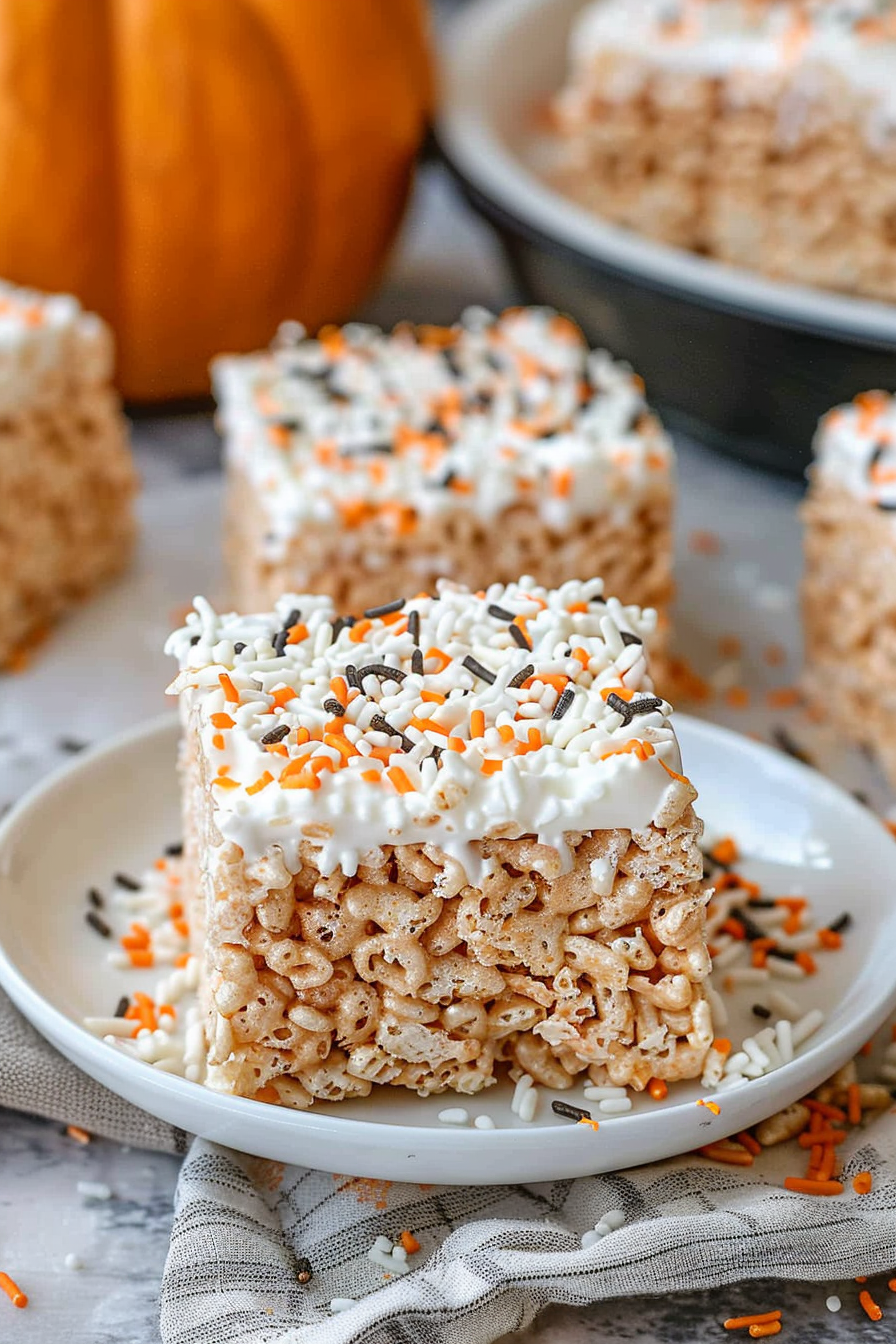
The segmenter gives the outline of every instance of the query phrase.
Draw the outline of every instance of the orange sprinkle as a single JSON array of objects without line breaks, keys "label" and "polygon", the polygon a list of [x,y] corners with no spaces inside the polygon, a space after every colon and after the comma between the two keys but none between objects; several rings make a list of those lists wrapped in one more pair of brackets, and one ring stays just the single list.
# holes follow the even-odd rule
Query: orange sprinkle
[{"label": "orange sprinkle", "polygon": [[862,1171],[854,1177],[852,1183],[854,1191],[858,1194],[863,1195],[868,1193],[872,1190],[873,1179],[871,1173],[867,1171]]},{"label": "orange sprinkle", "polygon": [[806,1133],[800,1134],[797,1141],[801,1147],[806,1148],[820,1144],[838,1144],[843,1142],[847,1136],[845,1131],[828,1128],[820,1129],[816,1127]]},{"label": "orange sprinkle", "polygon": [[718,535],[714,531],[697,529],[691,532],[688,541],[689,548],[693,553],[709,556],[716,556],[720,554],[722,549],[722,543]]},{"label": "orange sprinkle", "polygon": [[858,1051],[859,1055],[866,1057],[870,1055],[873,1047],[873,1040],[869,1040]]},{"label": "orange sprinkle", "polygon": [[227,789],[231,789],[240,787],[239,782],[219,772],[219,776],[212,781],[213,785]]},{"label": "orange sprinkle", "polygon": [[263,774],[253,784],[246,787],[246,793],[252,795],[256,794],[273,782],[273,777],[268,771],[264,771]]},{"label": "orange sprinkle", "polygon": [[173,926],[175,930],[181,937],[186,938],[189,934],[189,927],[187,921],[183,919],[177,919],[173,921]]},{"label": "orange sprinkle", "polygon": [[842,946],[842,937],[840,933],[827,928],[823,928],[818,931],[819,946],[824,949],[829,950],[839,950]]},{"label": "orange sprinkle", "polygon": [[752,1166],[754,1162],[753,1155],[745,1150],[734,1146],[727,1147],[721,1144],[710,1144],[696,1150],[699,1155],[726,1165],[743,1166]]},{"label": "orange sprinkle", "polygon": [[154,957],[152,951],[148,949],[129,949],[128,956],[131,964],[134,968],[147,969],[151,968],[154,964]]},{"label": "orange sprinkle", "polygon": [[664,761],[660,760],[659,763],[669,776],[679,782],[691,787],[689,779],[671,769]]},{"label": "orange sprinkle", "polygon": [[415,787],[404,770],[400,767],[395,766],[388,769],[386,773],[391,782],[397,791],[402,794],[410,793],[415,791]]},{"label": "orange sprinkle", "polygon": [[756,1314],[727,1319],[723,1324],[724,1328],[728,1330],[744,1328],[754,1324],[759,1325],[780,1321],[782,1314],[781,1309],[766,1313]]},{"label": "orange sprinkle", "polygon": [[420,731],[430,731],[447,738],[450,734],[448,729],[442,725],[431,719],[425,720],[415,717],[411,717],[410,724]]},{"label": "orange sprinkle", "polygon": [[275,689],[271,694],[275,708],[283,708],[291,700],[298,697],[295,689],[288,685],[284,685]]},{"label": "orange sprinkle", "polygon": [[481,709],[477,709],[471,712],[470,724],[471,738],[480,738],[484,736],[485,728],[485,717],[484,713]]},{"label": "orange sprinkle", "polygon": [[743,1147],[755,1157],[759,1155],[762,1150],[761,1146],[755,1138],[746,1131],[742,1131],[735,1136],[737,1141],[741,1143]]},{"label": "orange sprinkle", "polygon": [[212,738],[212,744],[215,749],[219,750],[223,750],[225,746],[225,739],[221,733],[215,733]]},{"label": "orange sprinkle", "polygon": [[503,759],[495,759],[485,758],[481,764],[481,772],[485,775],[490,776],[502,770],[504,762]]},{"label": "orange sprinkle", "polygon": [[703,1099],[699,1099],[696,1104],[710,1110],[714,1115],[721,1115],[721,1107],[715,1102]]},{"label": "orange sprinkle", "polygon": [[737,844],[733,838],[725,837],[718,842],[710,852],[710,857],[720,864],[730,865],[736,862],[740,856]]},{"label": "orange sprinkle", "polygon": [[831,1180],[816,1180],[793,1177],[787,1177],[784,1182],[784,1187],[793,1192],[819,1196],[834,1196],[842,1194],[844,1187],[839,1181]]},{"label": "orange sprinkle", "polygon": [[348,688],[345,680],[340,676],[336,676],[331,679],[330,684],[330,691],[341,704],[345,704],[348,698]]},{"label": "orange sprinkle", "polygon": [[842,1122],[847,1119],[846,1113],[841,1108],[820,1102],[812,1098],[805,1098],[802,1102],[810,1111],[819,1116]]},{"label": "orange sprinkle", "polygon": [[360,754],[347,738],[340,734],[326,732],[323,739],[324,744],[338,751],[343,760],[346,761]]},{"label": "orange sprinkle", "polygon": [[210,715],[210,721],[213,727],[219,729],[232,728],[234,725],[234,720],[230,715],[224,712],[218,712]]},{"label": "orange sprinkle", "polygon": [[892,1278],[894,1279],[889,1280],[887,1285],[888,1289],[892,1292],[896,1292],[896,1278]]},{"label": "orange sprinkle", "polygon": [[571,494],[573,482],[573,472],[567,467],[551,470],[550,478],[552,493],[559,498],[566,498]]},{"label": "orange sprinkle", "polygon": [[712,1049],[723,1055],[727,1056],[730,1052],[732,1047],[731,1041],[726,1038],[716,1038],[712,1043]]},{"label": "orange sprinkle", "polygon": [[28,1306],[28,1297],[19,1287],[11,1277],[4,1272],[0,1271],[0,1288],[10,1299],[15,1307],[24,1308]]},{"label": "orange sprinkle", "polygon": [[882,1317],[883,1313],[880,1307],[873,1299],[867,1290],[862,1290],[859,1295],[859,1302],[868,1317],[873,1321],[879,1321]]},{"label": "orange sprinkle", "polygon": [[400,1234],[400,1242],[407,1254],[416,1254],[420,1249],[420,1243],[409,1230],[402,1230]]},{"label": "orange sprinkle", "polygon": [[91,1135],[85,1130],[79,1126],[75,1125],[68,1125],[66,1129],[66,1134],[81,1145],[88,1145],[91,1141]]},{"label": "orange sprinkle", "polygon": [[664,1080],[657,1078],[651,1078],[647,1085],[646,1090],[653,1100],[658,1101],[664,1100],[668,1094],[668,1086]]},{"label": "orange sprinkle", "polygon": [[465,750],[466,746],[466,742],[461,738],[453,735],[448,737],[447,742],[447,747],[451,750],[457,752],[461,752]]},{"label": "orange sprinkle", "polygon": [[369,770],[361,771],[361,777],[365,782],[372,783],[378,783],[381,778],[381,774],[378,770]]},{"label": "orange sprinkle", "polygon": [[185,952],[180,954],[175,958],[174,965],[177,968],[182,968],[186,967],[191,955],[189,952]]},{"label": "orange sprinkle", "polygon": [[787,656],[786,651],[782,645],[776,643],[772,643],[765,646],[762,656],[765,663],[769,666],[781,666],[786,662]]},{"label": "orange sprinkle", "polygon": [[218,679],[226,700],[231,703],[240,704],[240,695],[233,683],[231,677],[225,672],[221,672]]},{"label": "orange sprinkle", "polygon": [[781,1332],[781,1322],[777,1320],[764,1324],[754,1324],[749,1327],[748,1332],[749,1336],[753,1338],[761,1338],[775,1335]]},{"label": "orange sprinkle", "polygon": [[567,611],[571,614],[583,614],[588,612],[588,604],[585,602],[577,602],[569,605]]},{"label": "orange sprinkle", "polygon": [[440,664],[436,671],[440,672],[450,665],[451,659],[445,652],[437,648],[432,648],[428,650],[424,656],[425,661],[432,659],[438,659]]},{"label": "orange sprinkle", "polygon": [[717,646],[719,655],[726,658],[736,658],[740,656],[742,652],[742,642],[737,636],[731,635],[725,635],[719,638]]},{"label": "orange sprinkle", "polygon": [[[442,704],[446,702],[446,696],[439,692],[428,690],[421,690],[420,697],[423,702],[428,702]],[[474,713],[481,713],[481,711],[474,711]]]},{"label": "orange sprinkle", "polygon": [[784,686],[768,690],[766,697],[766,703],[770,708],[779,709],[786,709],[795,707],[801,703],[802,699],[801,693],[797,687],[789,686]]},{"label": "orange sprinkle", "polygon": [[731,708],[739,710],[748,708],[750,701],[750,694],[747,688],[742,686],[735,686],[728,689],[725,695],[726,702]]},{"label": "orange sprinkle", "polygon": [[309,633],[306,625],[301,622],[289,627],[286,645],[294,645],[307,639]]},{"label": "orange sprinkle", "polygon": [[619,746],[612,748],[601,754],[600,759],[605,759],[616,754],[634,754],[638,760],[643,762],[655,754],[652,744],[638,739],[631,739]]},{"label": "orange sprinkle", "polygon": [[368,619],[363,619],[355,624],[349,631],[349,639],[353,642],[361,642],[372,627],[372,621]]},{"label": "orange sprinkle", "polygon": [[746,936],[745,928],[741,922],[735,916],[730,916],[720,927],[720,932],[727,934],[738,940],[744,940]]},{"label": "orange sprinkle", "polygon": [[321,788],[320,778],[310,770],[306,769],[285,778],[281,773],[280,782],[281,789],[301,789],[306,788],[314,790]]},{"label": "orange sprinkle", "polygon": [[807,975],[814,975],[817,971],[817,965],[811,954],[807,951],[799,951],[795,957],[795,963],[803,968]]},{"label": "orange sprinkle", "polygon": [[265,744],[265,750],[271,754],[277,754],[283,756],[288,756],[288,749],[282,742]]},{"label": "orange sprinkle", "polygon": [[617,694],[621,700],[628,702],[632,699],[633,691],[621,685],[615,686],[602,688],[600,692],[601,698],[606,702],[611,694]]}]

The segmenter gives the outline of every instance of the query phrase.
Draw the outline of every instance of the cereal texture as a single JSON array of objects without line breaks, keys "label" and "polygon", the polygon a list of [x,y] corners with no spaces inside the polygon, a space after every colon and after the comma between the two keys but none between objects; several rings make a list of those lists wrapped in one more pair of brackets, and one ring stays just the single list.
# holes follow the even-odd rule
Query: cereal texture
[{"label": "cereal texture", "polygon": [[118,398],[111,387],[111,343],[108,331],[99,320],[82,313],[73,299],[41,296],[0,284],[0,558],[0,666],[11,661],[59,615],[125,566],[134,539],[133,497],[137,484]]},{"label": "cereal texture", "polygon": [[227,556],[231,600],[241,611],[269,607],[285,590],[329,594],[346,613],[386,601],[397,591],[431,590],[442,576],[476,587],[530,573],[550,588],[582,574],[602,573],[607,591],[663,612],[671,600],[672,449],[669,440],[647,406],[638,376],[602,352],[590,352],[574,323],[546,309],[514,309],[497,318],[473,309],[453,328],[400,326],[390,336],[356,323],[311,340],[289,327],[268,354],[218,360],[214,372],[228,465]]},{"label": "cereal texture", "polygon": [[648,0],[637,9],[626,0],[604,0],[580,24],[573,41],[571,74],[553,109],[558,135],[556,178],[559,188],[594,212],[652,238],[783,279],[881,299],[896,299],[896,145],[893,70],[896,66],[896,8],[890,3],[747,4],[742,0],[700,0],[680,8]]},{"label": "cereal texture", "polygon": [[[651,1080],[698,1077],[713,1034],[704,983],[709,971],[695,790],[681,774],[666,703],[654,695],[645,671],[641,613],[601,597],[599,580],[547,592],[524,580],[476,595],[442,584],[437,598],[417,598],[335,632],[333,608],[312,597],[290,597],[269,617],[219,617],[203,604],[169,646],[180,656],[186,856],[194,950],[201,958],[210,1086],[290,1107],[366,1094],[374,1082],[401,1085],[425,1095],[449,1089],[469,1095],[489,1086],[510,1066],[555,1089],[570,1087],[576,1075],[641,1089]],[[526,647],[507,634],[509,618],[523,621]]]}]

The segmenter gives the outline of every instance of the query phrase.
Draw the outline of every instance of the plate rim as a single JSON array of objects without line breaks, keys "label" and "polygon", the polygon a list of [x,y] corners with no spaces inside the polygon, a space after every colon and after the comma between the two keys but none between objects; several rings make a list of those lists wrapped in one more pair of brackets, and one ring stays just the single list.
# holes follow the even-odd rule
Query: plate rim
[{"label": "plate rim", "polygon": [[468,194],[486,212],[550,253],[567,257],[592,270],[623,277],[663,294],[756,322],[881,350],[896,349],[896,305],[778,280],[649,239],[601,219],[548,186],[503,143],[486,110],[486,99],[477,91],[476,73],[490,58],[503,34],[520,29],[552,0],[470,0],[464,11],[450,22],[441,60],[442,103],[435,121],[435,137],[443,157]]}]

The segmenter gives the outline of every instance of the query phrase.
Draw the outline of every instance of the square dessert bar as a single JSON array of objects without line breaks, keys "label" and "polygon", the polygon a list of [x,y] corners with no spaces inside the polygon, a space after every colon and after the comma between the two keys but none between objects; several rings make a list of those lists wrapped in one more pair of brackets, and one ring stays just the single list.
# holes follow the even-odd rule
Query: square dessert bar
[{"label": "square dessert bar", "polygon": [[671,600],[673,457],[670,441],[645,403],[643,383],[629,368],[588,349],[576,324],[546,309],[514,309],[496,319],[481,309],[470,309],[455,328],[399,326],[390,335],[357,323],[304,340],[302,329],[288,323],[270,353],[218,359],[213,368],[228,472],[227,553],[231,600],[240,611],[267,610],[285,591],[328,594],[341,611],[357,613],[400,592],[431,591],[442,576],[475,589],[530,573],[549,588],[584,574],[602,574],[608,592],[663,612]]},{"label": "square dessert bar", "polygon": [[794,282],[896,301],[896,133],[896,2],[887,0],[597,0],[579,14],[570,35],[568,80],[551,107],[557,136],[546,141],[547,167],[560,189],[600,216],[661,241]]},{"label": "square dessert bar", "polygon": [[802,592],[806,662],[804,684],[810,700],[845,737],[872,750],[892,784],[896,785],[896,398],[877,391],[861,394],[851,404],[835,408],[822,419],[814,444],[815,457],[803,519],[805,526],[805,571]]},{"label": "square dessert bar", "polygon": [[207,1082],[217,1089],[293,1107],[367,1094],[373,1083],[401,1085],[424,1095],[451,1089],[470,1095],[490,1086],[508,1066],[552,1088],[569,1088],[577,1076],[641,1090],[651,1080],[698,1077],[713,1034],[704,983],[709,972],[695,791],[683,776],[667,703],[653,693],[643,654],[655,617],[603,595],[601,580],[571,581],[551,592],[526,578],[475,593],[443,581],[436,597],[421,594],[346,619],[322,596],[288,596],[263,616],[217,615],[202,598],[168,646],[182,667],[170,689],[182,706],[186,876],[207,1036]]},{"label": "square dessert bar", "polygon": [[27,645],[38,637],[57,616],[127,564],[134,536],[132,501],[137,481],[118,399],[111,385],[112,343],[109,328],[96,316],[84,313],[72,297],[42,295],[0,282],[0,666],[17,663]]}]

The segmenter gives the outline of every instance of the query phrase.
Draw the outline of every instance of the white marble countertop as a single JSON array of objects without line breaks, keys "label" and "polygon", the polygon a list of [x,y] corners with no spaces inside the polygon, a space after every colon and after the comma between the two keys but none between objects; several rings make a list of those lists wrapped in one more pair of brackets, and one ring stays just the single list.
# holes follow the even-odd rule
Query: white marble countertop
[{"label": "white marble countertop", "polygon": [[[0,1341],[6,1344],[157,1344],[157,1288],[166,1253],[178,1164],[174,1158],[128,1150],[102,1140],[80,1147],[57,1125],[0,1110],[0,1268],[15,1266],[32,1299],[28,1311],[17,1311],[0,1296]],[[759,475],[691,444],[682,444],[678,575],[684,593],[677,624],[679,642],[701,669],[725,676],[717,635],[736,626],[745,646],[744,666],[734,671],[760,692],[773,682],[757,651],[773,640],[789,649],[791,678],[799,648],[793,586],[799,569],[798,484]],[[188,519],[213,511],[199,532],[213,536],[218,452],[209,416],[142,418],[134,430],[145,485],[143,549],[131,589],[108,595],[75,615],[55,636],[48,658],[86,649],[132,594],[147,607],[147,650],[170,621],[171,611],[200,588],[215,592],[218,555],[199,545]],[[824,1299],[837,1286],[751,1283],[714,1293],[608,1303],[584,1309],[549,1308],[523,1337],[530,1344],[605,1344],[618,1340],[667,1344],[721,1336],[720,1320],[767,1302],[785,1307],[787,1341],[882,1341],[892,1337],[888,1317],[875,1326],[856,1307],[854,1284],[841,1287],[845,1307],[838,1317],[825,1312]],[[367,314],[386,323],[405,316],[448,322],[467,301],[499,306],[513,296],[493,240],[457,203],[447,183],[429,168],[390,274]],[[41,658],[26,676],[0,686],[0,807],[4,801],[4,770],[10,798],[47,766],[22,750],[3,758],[3,745],[26,714],[45,704],[52,665]],[[839,755],[824,762],[847,785],[865,790],[881,808],[889,801],[872,771],[858,758]],[[724,566],[689,545],[695,528],[723,530]],[[769,714],[728,711],[723,696],[712,717],[768,734]],[[75,1184],[85,1178],[109,1183],[114,1198],[100,1204],[84,1201]],[[94,738],[125,725],[84,711],[81,727]],[[162,706],[146,694],[140,708],[145,716]],[[84,1266],[77,1270],[64,1267],[70,1253]],[[164,662],[158,654],[158,686],[163,684]],[[161,568],[177,580],[157,578]]]}]

